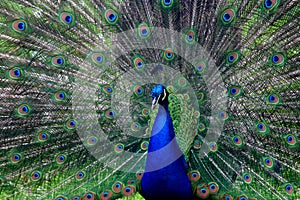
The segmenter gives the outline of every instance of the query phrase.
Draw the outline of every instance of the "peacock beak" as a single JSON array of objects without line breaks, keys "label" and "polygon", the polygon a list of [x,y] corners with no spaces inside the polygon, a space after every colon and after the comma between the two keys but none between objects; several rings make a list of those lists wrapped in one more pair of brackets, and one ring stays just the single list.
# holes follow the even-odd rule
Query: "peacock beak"
[{"label": "peacock beak", "polygon": [[156,106],[158,101],[157,98],[154,98],[152,102],[151,111],[152,109],[153,111]]}]

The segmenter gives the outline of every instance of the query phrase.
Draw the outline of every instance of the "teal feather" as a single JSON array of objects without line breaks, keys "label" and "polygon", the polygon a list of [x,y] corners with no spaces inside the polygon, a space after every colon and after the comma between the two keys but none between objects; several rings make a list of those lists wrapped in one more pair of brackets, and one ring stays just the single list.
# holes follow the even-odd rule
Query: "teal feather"
[{"label": "teal feather", "polygon": [[[153,198],[148,194],[156,191],[154,198],[167,198],[179,193],[188,199],[300,199],[299,108],[299,22],[300,7],[297,1],[262,0],[258,1],[246,0],[227,1],[165,0],[140,1],[136,0],[72,0],[62,1],[34,0],[1,0],[0,8],[0,199],[134,199]],[[172,168],[167,167],[162,176],[160,169],[155,170],[156,176],[149,176],[149,153],[161,144],[168,144],[171,139],[152,140],[151,134],[157,125],[155,121],[163,116],[158,108],[151,110],[152,99],[151,94],[152,88],[158,84],[163,85],[168,93],[168,117],[167,130],[175,140],[172,152],[180,152],[180,158],[173,163]],[[162,180],[166,174],[171,174],[169,179]],[[160,160],[153,159],[158,166]],[[186,195],[186,191],[191,191],[192,195]]]}]

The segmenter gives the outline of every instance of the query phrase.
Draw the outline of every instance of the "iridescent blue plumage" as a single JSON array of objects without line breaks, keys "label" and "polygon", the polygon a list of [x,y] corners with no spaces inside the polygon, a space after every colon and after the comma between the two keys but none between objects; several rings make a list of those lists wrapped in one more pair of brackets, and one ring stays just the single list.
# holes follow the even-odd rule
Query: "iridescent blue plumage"
[{"label": "iridescent blue plumage", "polygon": [[176,140],[173,124],[168,108],[168,95],[166,89],[161,85],[157,85],[152,89],[153,105],[159,104],[158,112],[152,128],[151,136],[149,144],[144,176],[143,176],[141,184],[142,184],[142,195],[147,199],[193,199],[191,184],[186,173],[187,165],[184,156],[179,147]]}]

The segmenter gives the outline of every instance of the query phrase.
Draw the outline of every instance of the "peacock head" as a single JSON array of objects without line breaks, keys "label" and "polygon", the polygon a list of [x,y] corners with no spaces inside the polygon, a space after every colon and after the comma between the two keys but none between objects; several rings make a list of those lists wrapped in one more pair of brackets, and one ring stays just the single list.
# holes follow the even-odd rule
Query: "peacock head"
[{"label": "peacock head", "polygon": [[157,104],[164,105],[162,106],[167,106],[168,104],[168,95],[169,95],[167,90],[163,85],[159,84],[155,86],[154,86],[152,90],[152,99],[153,97],[152,105],[152,109],[154,109]]}]

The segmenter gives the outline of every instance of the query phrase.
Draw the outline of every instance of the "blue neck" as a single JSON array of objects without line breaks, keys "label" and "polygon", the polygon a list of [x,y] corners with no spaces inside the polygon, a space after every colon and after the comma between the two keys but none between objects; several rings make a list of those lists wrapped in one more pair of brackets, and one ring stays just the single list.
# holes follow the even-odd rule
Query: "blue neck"
[{"label": "blue neck", "polygon": [[158,111],[152,130],[149,144],[144,176],[142,179],[142,195],[147,199],[192,199],[192,192],[191,185],[186,174],[186,162],[182,153],[177,143],[173,126],[172,119],[168,110],[168,105],[159,105]]},{"label": "blue neck", "polygon": [[158,111],[152,130],[150,140],[148,151],[148,152],[152,152],[160,149],[164,147],[169,143],[175,138],[175,134],[173,126],[172,119],[169,112],[168,107],[167,105],[163,106],[162,105],[158,105],[159,107]]}]

